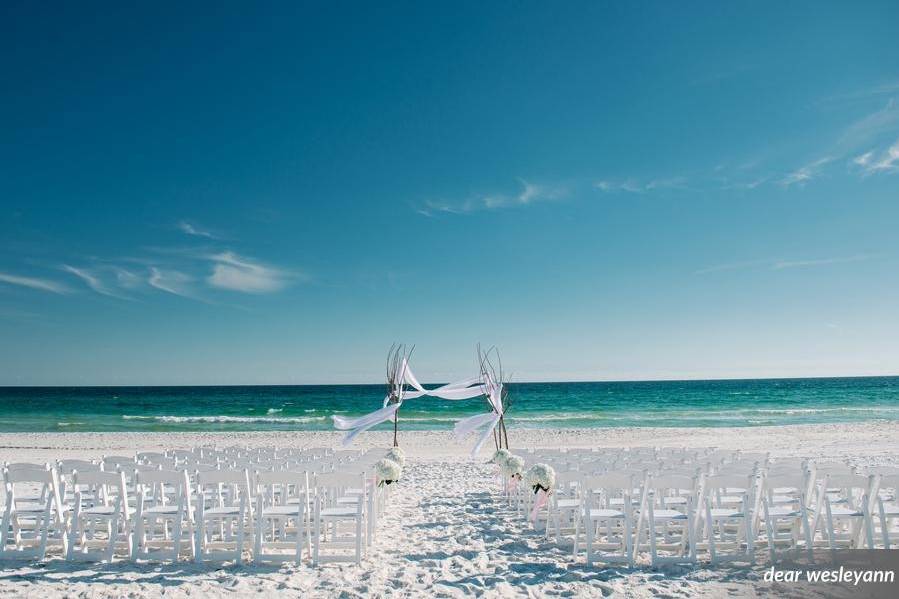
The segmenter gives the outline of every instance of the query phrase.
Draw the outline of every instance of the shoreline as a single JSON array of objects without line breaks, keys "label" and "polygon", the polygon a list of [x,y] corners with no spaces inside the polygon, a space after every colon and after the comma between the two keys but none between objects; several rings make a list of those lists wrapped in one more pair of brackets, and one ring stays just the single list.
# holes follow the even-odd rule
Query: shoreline
[{"label": "shoreline", "polygon": [[[728,449],[768,450],[774,456],[829,456],[831,460],[863,455],[870,457],[895,458],[899,452],[899,421],[873,421],[836,424],[808,424],[743,427],[678,428],[668,427],[623,427],[520,429],[509,429],[512,448],[537,447],[623,447],[649,446],[670,447],[718,447]],[[0,460],[49,459],[72,457],[96,458],[106,454],[192,447],[202,445],[236,445],[290,447],[338,447],[344,434],[334,431],[250,431],[246,432],[96,432],[0,433]],[[400,430],[399,442],[410,456],[421,458],[467,458],[475,439],[457,441],[451,431]],[[351,448],[389,447],[392,442],[392,431],[369,431],[358,438]],[[478,457],[487,459],[493,449],[489,440]]]}]

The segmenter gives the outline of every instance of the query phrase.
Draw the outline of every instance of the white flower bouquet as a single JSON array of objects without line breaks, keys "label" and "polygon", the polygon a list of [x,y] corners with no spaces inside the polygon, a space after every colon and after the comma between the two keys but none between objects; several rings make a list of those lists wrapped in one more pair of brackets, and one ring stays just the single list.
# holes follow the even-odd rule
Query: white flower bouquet
[{"label": "white flower bouquet", "polygon": [[520,479],[522,476],[525,462],[523,458],[515,455],[511,455],[507,459],[503,467],[504,473],[511,478],[516,478]]},{"label": "white flower bouquet", "polygon": [[375,463],[375,470],[378,482],[378,486],[388,485],[399,480],[402,474],[402,466],[396,462],[388,458],[384,458]]},{"label": "white flower bouquet", "polygon": [[512,454],[508,450],[504,449],[498,449],[493,456],[489,462],[498,465],[501,469],[504,468],[505,463]]},{"label": "white flower bouquet", "polygon": [[405,452],[399,447],[394,447],[389,450],[385,456],[385,458],[393,461],[400,465],[401,467],[405,466],[406,459]]},{"label": "white flower bouquet", "polygon": [[541,490],[548,494],[551,493],[555,486],[555,471],[550,465],[539,463],[532,466],[525,474],[525,479],[528,485],[532,487],[534,494]]}]

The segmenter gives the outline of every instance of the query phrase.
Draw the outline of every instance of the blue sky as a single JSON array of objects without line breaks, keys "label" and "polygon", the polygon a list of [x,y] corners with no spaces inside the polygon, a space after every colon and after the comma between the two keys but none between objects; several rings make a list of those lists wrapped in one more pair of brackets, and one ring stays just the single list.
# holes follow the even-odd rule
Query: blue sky
[{"label": "blue sky", "polygon": [[465,3],[438,6],[425,3],[300,3],[163,5],[3,3],[0,18],[0,384],[196,384],[381,382],[385,352],[394,340],[417,345],[414,363],[421,379],[440,382],[473,372],[475,343],[497,344],[516,380],[580,380],[876,374],[899,374],[899,36],[899,5],[893,2],[848,3]]}]

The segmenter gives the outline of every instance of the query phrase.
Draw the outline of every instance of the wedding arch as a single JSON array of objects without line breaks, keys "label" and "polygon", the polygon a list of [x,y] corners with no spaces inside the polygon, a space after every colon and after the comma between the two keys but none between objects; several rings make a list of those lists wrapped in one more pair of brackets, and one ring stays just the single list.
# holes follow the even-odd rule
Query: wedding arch
[{"label": "wedding arch", "polygon": [[456,436],[460,441],[479,430],[483,429],[470,454],[475,456],[489,437],[493,435],[498,448],[508,447],[508,436],[503,418],[509,404],[505,385],[502,376],[501,360],[499,369],[495,368],[490,355],[494,351],[499,362],[499,356],[494,347],[483,354],[478,345],[478,357],[480,373],[476,376],[451,383],[432,389],[427,389],[418,381],[409,364],[414,345],[407,353],[404,345],[393,344],[388,354],[387,367],[387,392],[381,408],[370,413],[356,418],[349,418],[334,414],[332,419],[336,429],[347,433],[341,444],[345,446],[351,444],[358,435],[384,422],[394,420],[394,446],[398,446],[397,432],[399,411],[405,401],[427,396],[454,401],[466,400],[484,396],[491,411],[464,418],[455,423],[454,430]]}]

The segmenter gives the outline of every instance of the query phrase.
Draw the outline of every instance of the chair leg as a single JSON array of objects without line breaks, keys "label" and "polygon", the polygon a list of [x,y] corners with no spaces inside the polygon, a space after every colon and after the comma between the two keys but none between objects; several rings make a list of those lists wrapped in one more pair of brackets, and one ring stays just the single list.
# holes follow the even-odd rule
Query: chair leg
[{"label": "chair leg", "polygon": [[575,514],[575,528],[573,544],[573,559],[577,561],[579,540],[581,518],[579,514]]},{"label": "chair leg", "polygon": [[196,527],[196,537],[195,544],[194,561],[199,564],[203,559],[204,545],[205,527],[204,517],[199,517]]},{"label": "chair leg", "polygon": [[242,556],[245,534],[245,527],[243,523],[244,520],[243,513],[236,524],[237,528],[236,553],[236,557],[235,561],[238,565],[242,563]]},{"label": "chair leg", "polygon": [[867,537],[868,549],[874,550],[874,534],[873,519],[868,509],[867,498],[864,498],[863,508],[864,520],[864,529]]},{"label": "chair leg", "polygon": [[587,564],[592,566],[593,560],[593,543],[594,529],[595,523],[589,516],[585,520],[585,533],[586,555]]},{"label": "chair leg", "polygon": [[361,563],[363,536],[362,538],[363,530],[363,523],[361,519],[357,517],[356,522],[356,541],[355,558],[355,562],[357,565]]},{"label": "chair leg", "polygon": [[826,523],[829,547],[832,553],[836,551],[835,538],[834,540],[835,531],[833,523],[833,519],[831,507],[829,500],[825,501],[826,511]]},{"label": "chair leg", "polygon": [[107,525],[108,535],[108,542],[103,561],[109,563],[113,561],[116,540],[118,535],[118,519],[114,519]]},{"label": "chair leg", "polygon": [[134,521],[134,531],[132,539],[133,546],[132,553],[135,559],[142,557],[142,551],[145,539],[144,524],[144,520],[143,516],[137,516]]},{"label": "chair leg", "polygon": [[179,511],[179,513],[174,521],[174,528],[172,538],[173,550],[173,561],[177,563],[180,553],[182,532],[183,522],[182,515]]},{"label": "chair leg", "polygon": [[627,516],[624,520],[624,533],[625,537],[624,542],[624,549],[628,566],[632,568],[634,565],[634,558],[633,541],[631,533],[631,520]]},{"label": "chair leg", "polygon": [[45,558],[50,524],[50,513],[49,508],[44,514],[41,536],[41,540],[38,553],[38,560],[41,561]]},{"label": "chair leg", "polygon": [[314,530],[312,542],[313,542],[313,565],[317,566],[319,562],[321,535],[321,519],[318,499],[316,499],[315,515],[313,524]]}]

